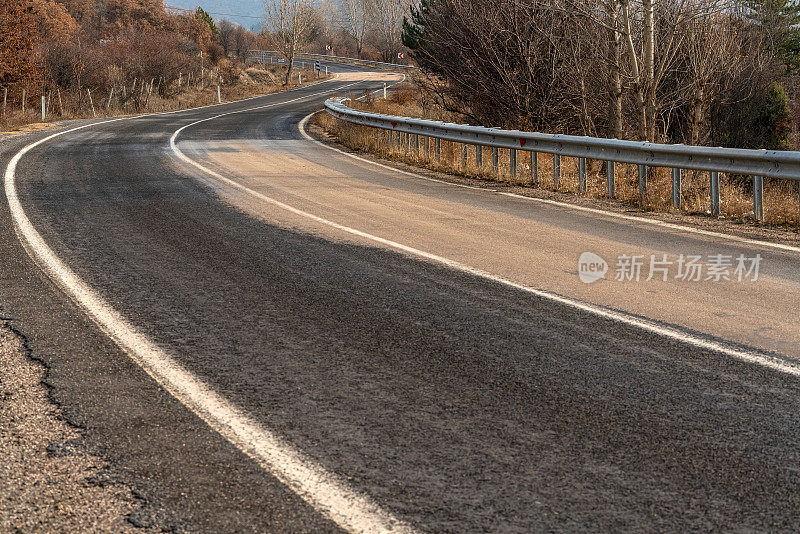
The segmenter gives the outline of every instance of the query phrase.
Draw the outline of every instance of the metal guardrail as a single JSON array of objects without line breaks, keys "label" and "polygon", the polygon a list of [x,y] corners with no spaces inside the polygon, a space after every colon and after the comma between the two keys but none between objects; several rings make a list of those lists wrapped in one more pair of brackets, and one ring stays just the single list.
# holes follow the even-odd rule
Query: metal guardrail
[{"label": "metal guardrail", "polygon": [[517,151],[529,151],[531,158],[531,177],[534,184],[539,184],[537,152],[553,154],[553,179],[557,188],[561,173],[561,156],[579,158],[579,192],[586,192],[586,159],[593,159],[607,161],[607,196],[615,197],[615,162],[638,165],[639,188],[640,200],[647,194],[647,167],[672,167],[672,202],[677,208],[681,206],[681,181],[683,168],[710,172],[710,201],[712,214],[719,215],[720,209],[719,172],[751,176],[753,180],[753,215],[756,220],[763,220],[763,177],[800,180],[800,152],[724,148],[653,143],[557,134],[547,134],[473,126],[359,111],[345,105],[346,97],[328,99],[325,103],[326,111],[335,117],[353,123],[398,133],[396,141],[399,147],[405,141],[407,151],[413,146],[419,151],[419,135],[436,139],[434,156],[439,157],[441,140],[462,143],[462,157],[466,162],[468,145],[476,145],[476,164],[482,165],[482,146],[491,147],[494,170],[499,171],[499,149],[509,149],[510,173],[516,175]]},{"label": "metal guardrail", "polygon": [[[350,62],[370,66],[397,69],[417,69],[418,67],[413,66],[390,63],[374,61],[345,57],[322,54],[302,53],[296,53],[295,57],[301,59],[305,58],[325,60]],[[253,57],[265,58],[274,56],[277,57],[283,57],[282,53],[278,51],[254,50],[248,50],[248,58]],[[266,62],[264,59],[262,62]]]}]

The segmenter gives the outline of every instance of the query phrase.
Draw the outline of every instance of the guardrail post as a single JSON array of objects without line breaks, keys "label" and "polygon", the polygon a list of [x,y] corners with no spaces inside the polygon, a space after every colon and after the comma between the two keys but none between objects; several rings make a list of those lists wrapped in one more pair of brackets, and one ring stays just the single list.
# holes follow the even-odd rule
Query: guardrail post
[{"label": "guardrail post", "polygon": [[466,168],[467,164],[468,150],[468,146],[466,143],[462,143],[462,168]]},{"label": "guardrail post", "polygon": [[412,140],[412,136],[410,133],[406,133],[406,152],[410,152],[411,150]]},{"label": "guardrail post", "polygon": [[646,165],[638,165],[639,194],[640,200],[640,204],[643,208],[647,190],[647,174],[648,170]]},{"label": "guardrail post", "polygon": [[553,154],[553,176],[554,188],[558,188],[561,175],[561,158],[559,154]]},{"label": "guardrail post", "polygon": [[539,187],[538,159],[538,153],[534,151],[530,151],[530,164],[532,187]]},{"label": "guardrail post", "polygon": [[711,214],[714,216],[720,216],[720,193],[719,172],[715,171],[710,171],[710,194]]},{"label": "guardrail post", "polygon": [[615,198],[615,161],[607,161],[607,196],[609,198]]},{"label": "guardrail post", "polygon": [[499,174],[499,148],[495,147],[493,147],[492,154],[492,163],[495,174]]},{"label": "guardrail post", "polygon": [[414,134],[414,141],[415,151],[417,155],[419,155],[420,149],[420,143],[419,134]]},{"label": "guardrail post", "polygon": [[753,176],[753,205],[754,219],[757,221],[762,221],[764,217],[763,208],[763,176]]},{"label": "guardrail post", "polygon": [[398,151],[402,148],[402,132],[395,132],[396,136],[396,147]]},{"label": "guardrail post", "polygon": [[482,145],[475,145],[475,156],[476,168],[481,169],[483,164],[482,159]]},{"label": "guardrail post", "polygon": [[428,136],[424,136],[424,150],[426,158],[429,158],[430,154],[430,137]]},{"label": "guardrail post", "polygon": [[585,194],[587,191],[586,163],[586,158],[581,157],[579,160],[579,193]]},{"label": "guardrail post", "polygon": [[435,142],[435,159],[438,161],[440,159],[441,151],[441,139],[436,137]]},{"label": "guardrail post", "polygon": [[517,153],[516,149],[510,149],[510,174],[512,177],[516,177],[517,171]]},{"label": "guardrail post", "polygon": [[675,207],[680,209],[682,204],[682,169],[678,168],[672,168],[672,205]]}]

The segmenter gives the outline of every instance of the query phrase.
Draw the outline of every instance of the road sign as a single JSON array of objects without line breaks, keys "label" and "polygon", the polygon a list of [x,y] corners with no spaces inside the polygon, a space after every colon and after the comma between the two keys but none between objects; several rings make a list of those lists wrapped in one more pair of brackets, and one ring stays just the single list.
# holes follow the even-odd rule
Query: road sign
[{"label": "road sign", "polygon": [[401,52],[397,54],[397,58],[399,59],[403,59],[405,58],[405,54],[402,52]]},{"label": "road sign", "polygon": [[315,71],[319,71],[321,70],[320,61],[318,60],[315,61],[314,69]]},{"label": "road sign", "polygon": [[330,51],[332,49],[331,45],[326,45],[325,49],[327,50],[325,51]]}]

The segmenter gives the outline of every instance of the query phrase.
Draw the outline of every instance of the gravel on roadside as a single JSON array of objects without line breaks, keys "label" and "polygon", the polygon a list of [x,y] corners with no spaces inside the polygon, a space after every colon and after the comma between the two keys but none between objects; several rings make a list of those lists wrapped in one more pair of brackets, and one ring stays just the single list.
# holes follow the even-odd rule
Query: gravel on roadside
[{"label": "gravel on roadside", "polygon": [[81,430],[67,423],[56,405],[50,401],[48,390],[44,382],[45,368],[31,358],[24,338],[12,329],[7,321],[0,321],[0,532],[145,532],[132,523],[144,504],[127,487],[115,482],[104,460],[86,451],[82,444]]}]

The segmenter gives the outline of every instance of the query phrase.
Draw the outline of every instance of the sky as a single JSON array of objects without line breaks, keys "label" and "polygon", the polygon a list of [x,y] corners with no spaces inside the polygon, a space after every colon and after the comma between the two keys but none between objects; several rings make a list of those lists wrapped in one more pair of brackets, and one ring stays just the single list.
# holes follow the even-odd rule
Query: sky
[{"label": "sky", "polygon": [[208,12],[216,19],[226,19],[238,23],[251,30],[254,26],[260,27],[263,17],[263,0],[170,0],[166,3],[172,6],[194,10],[198,5]]}]

